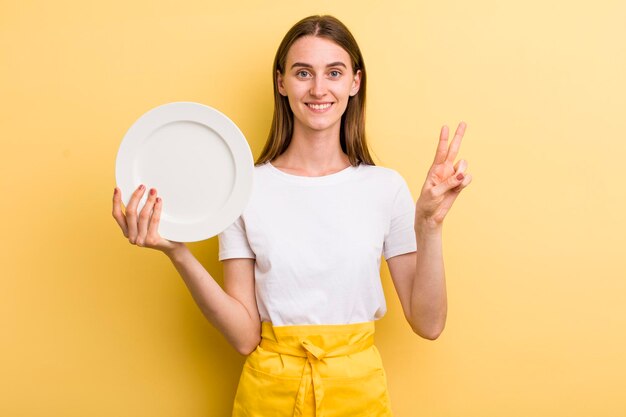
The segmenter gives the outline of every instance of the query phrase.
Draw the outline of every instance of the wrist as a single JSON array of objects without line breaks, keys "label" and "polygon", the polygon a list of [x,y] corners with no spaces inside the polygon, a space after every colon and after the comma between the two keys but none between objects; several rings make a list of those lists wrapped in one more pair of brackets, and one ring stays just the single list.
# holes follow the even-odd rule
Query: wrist
[{"label": "wrist", "polygon": [[189,251],[187,247],[184,243],[173,243],[171,247],[161,250],[171,261],[175,262],[179,260],[186,255],[187,252]]},{"label": "wrist", "polygon": [[437,222],[431,219],[425,218],[416,218],[414,227],[416,234],[418,238],[438,237],[442,235],[443,223],[441,222]]}]

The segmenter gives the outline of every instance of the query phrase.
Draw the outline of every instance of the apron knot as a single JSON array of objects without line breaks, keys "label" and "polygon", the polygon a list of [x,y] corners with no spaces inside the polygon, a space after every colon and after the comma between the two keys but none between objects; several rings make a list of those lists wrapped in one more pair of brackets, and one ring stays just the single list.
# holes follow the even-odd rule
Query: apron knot
[{"label": "apron knot", "polygon": [[318,368],[319,363],[326,358],[330,358],[348,355],[363,351],[373,345],[373,334],[353,343],[339,346],[329,351],[324,350],[307,339],[301,340],[300,346],[279,343],[278,341],[262,338],[260,345],[263,349],[276,353],[305,358],[305,362],[295,403],[293,417],[300,417],[304,414],[306,393],[312,389],[315,403],[315,417],[324,417],[324,411],[322,406],[322,402],[324,397],[324,389],[321,375]]},{"label": "apron knot", "polygon": [[317,360],[321,360],[325,357],[327,352],[325,351],[308,340],[305,340],[301,342],[301,343],[303,347],[307,352],[307,356],[311,355],[317,359]]}]

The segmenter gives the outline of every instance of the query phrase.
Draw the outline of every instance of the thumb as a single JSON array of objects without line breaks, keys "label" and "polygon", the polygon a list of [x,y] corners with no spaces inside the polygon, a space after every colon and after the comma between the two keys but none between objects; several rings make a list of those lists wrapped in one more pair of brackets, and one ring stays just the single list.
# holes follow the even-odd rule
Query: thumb
[{"label": "thumb", "polygon": [[443,195],[450,190],[460,185],[463,181],[466,176],[462,173],[455,173],[449,177],[444,181],[433,188],[433,194],[437,196]]}]

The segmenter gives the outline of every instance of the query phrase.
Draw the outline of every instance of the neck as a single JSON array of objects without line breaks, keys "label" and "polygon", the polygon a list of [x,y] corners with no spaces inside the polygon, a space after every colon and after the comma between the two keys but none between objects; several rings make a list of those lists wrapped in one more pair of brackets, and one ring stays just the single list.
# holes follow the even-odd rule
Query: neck
[{"label": "neck", "polygon": [[286,151],[272,161],[272,165],[283,170],[297,175],[310,176],[321,176],[331,174],[347,168],[350,164],[348,157],[341,148],[339,136],[339,124],[335,129],[322,131],[306,130],[296,124],[294,127],[294,132],[290,143]]}]

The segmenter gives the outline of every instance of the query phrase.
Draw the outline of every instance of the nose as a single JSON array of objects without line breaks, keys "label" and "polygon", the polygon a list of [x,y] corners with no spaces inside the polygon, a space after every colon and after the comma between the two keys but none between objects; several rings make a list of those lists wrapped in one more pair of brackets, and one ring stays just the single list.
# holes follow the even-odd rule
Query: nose
[{"label": "nose", "polygon": [[312,83],[310,91],[310,95],[317,98],[322,97],[326,94],[327,90],[327,89],[324,78],[322,77],[315,77],[312,81]]}]

